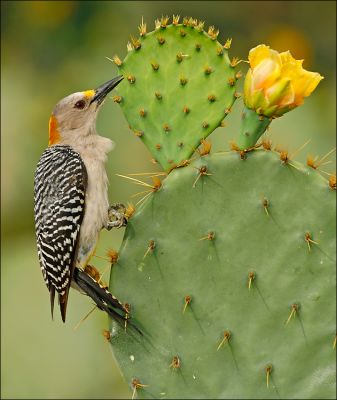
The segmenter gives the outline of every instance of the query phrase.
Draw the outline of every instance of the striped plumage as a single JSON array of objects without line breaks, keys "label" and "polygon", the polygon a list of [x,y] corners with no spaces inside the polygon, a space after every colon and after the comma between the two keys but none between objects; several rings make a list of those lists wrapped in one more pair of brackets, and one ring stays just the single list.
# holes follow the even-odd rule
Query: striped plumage
[{"label": "striped plumage", "polygon": [[87,172],[80,155],[69,147],[56,145],[48,148],[43,153],[37,166],[34,183],[35,219],[36,234],[39,260],[44,279],[51,295],[52,309],[55,291],[58,291],[62,317],[64,320],[67,298],[76,259],[76,246],[84,212],[85,202],[85,194],[87,183]]}]

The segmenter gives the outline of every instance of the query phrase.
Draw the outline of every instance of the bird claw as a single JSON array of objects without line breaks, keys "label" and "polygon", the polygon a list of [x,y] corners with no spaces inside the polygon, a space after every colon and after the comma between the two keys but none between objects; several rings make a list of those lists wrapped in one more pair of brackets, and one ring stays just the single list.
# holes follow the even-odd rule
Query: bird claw
[{"label": "bird claw", "polygon": [[125,215],[126,209],[124,205],[120,203],[116,203],[116,204],[111,205],[108,210],[108,220],[106,225],[106,229],[110,230],[114,227],[120,228],[121,227],[125,227],[127,224],[127,219]]}]

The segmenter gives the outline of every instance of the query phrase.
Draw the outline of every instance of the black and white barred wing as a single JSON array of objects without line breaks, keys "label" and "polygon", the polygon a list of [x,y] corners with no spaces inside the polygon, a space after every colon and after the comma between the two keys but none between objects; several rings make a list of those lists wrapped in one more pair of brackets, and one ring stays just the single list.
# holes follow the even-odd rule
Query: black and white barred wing
[{"label": "black and white barred wing", "polygon": [[34,195],[35,205],[34,209],[36,234],[39,260],[44,279],[53,299],[55,290],[62,296],[67,296],[75,262],[76,246],[84,211],[85,192],[87,183],[87,174],[85,166],[79,155],[68,146],[53,146],[46,149],[41,157],[36,170],[34,185]]}]

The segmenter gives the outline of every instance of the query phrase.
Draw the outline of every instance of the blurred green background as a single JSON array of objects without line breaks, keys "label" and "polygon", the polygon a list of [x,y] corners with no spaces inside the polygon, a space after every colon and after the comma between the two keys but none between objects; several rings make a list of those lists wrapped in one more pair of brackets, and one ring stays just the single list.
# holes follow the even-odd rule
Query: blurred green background
[{"label": "blurred green background", "polygon": [[[1,398],[97,398],[130,398],[130,393],[114,362],[110,348],[102,335],[102,330],[107,327],[107,318],[101,311],[95,311],[77,330],[73,329],[92,307],[91,302],[84,296],[71,292],[67,323],[63,325],[57,312],[55,322],[51,321],[48,291],[44,285],[37,258],[33,222],[33,177],[36,164],[48,141],[48,119],[54,106],[62,97],[76,91],[93,88],[117,75],[117,68],[105,58],[117,54],[124,57],[130,34],[136,35],[142,16],[152,31],[155,18],[168,14],[191,15],[221,29],[219,39],[223,44],[226,38],[233,37],[230,55],[246,59],[249,49],[263,42],[280,51],[290,49],[295,58],[305,58],[304,67],[313,71],[319,71],[325,78],[304,105],[272,123],[270,132],[273,143],[281,145],[291,152],[311,138],[310,144],[296,156],[296,160],[305,161],[306,154],[323,155],[335,146],[335,121],[336,95],[335,91],[336,57],[336,3],[325,1],[290,1],[249,2],[193,1],[182,2],[138,1],[35,1],[2,1],[1,6],[1,226],[2,243],[1,260]],[[126,202],[139,188],[114,175],[155,170],[150,154],[130,131],[120,109],[110,98],[106,101],[98,121],[98,132],[113,139],[118,144],[109,157],[108,168],[111,202]],[[229,141],[237,136],[242,100],[235,103],[234,112],[226,120],[226,127],[217,129],[211,136],[214,149],[229,149]],[[104,256],[108,248],[118,249],[123,235],[121,231],[102,232],[97,254]],[[94,262],[102,271],[108,267],[108,263],[97,257]],[[331,164],[324,168],[332,172],[335,166]],[[104,277],[108,282],[109,270]]]}]

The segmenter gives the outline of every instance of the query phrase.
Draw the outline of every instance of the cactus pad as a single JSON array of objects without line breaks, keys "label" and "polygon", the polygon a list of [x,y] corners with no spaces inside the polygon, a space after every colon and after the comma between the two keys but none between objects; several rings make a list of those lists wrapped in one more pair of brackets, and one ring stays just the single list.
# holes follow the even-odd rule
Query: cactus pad
[{"label": "cactus pad", "polygon": [[203,29],[203,24],[191,19],[185,19],[181,25],[175,17],[173,25],[167,25],[167,18],[157,21],[155,31],[146,34],[140,28],[141,36],[137,39],[132,39],[132,44],[128,45],[129,53],[123,61],[115,56],[114,61],[126,79],[117,87],[118,94],[115,99],[120,105],[131,128],[147,147],[155,160],[159,162],[165,170],[169,170],[189,157],[200,144],[200,140],[205,138],[218,127],[229,111],[235,99],[236,73],[229,60],[227,49],[216,40],[218,32],[212,27],[206,33]]},{"label": "cactus pad", "polygon": [[189,166],[172,171],[159,189],[144,202],[128,224],[118,263],[112,269],[110,288],[119,298],[130,303],[135,322],[139,322],[144,333],[143,337],[113,325],[111,339],[114,353],[128,382],[139,398],[335,398],[336,356],[333,347],[336,332],[335,265],[335,193],[316,170],[282,162],[273,151],[255,150],[244,160],[234,153],[208,155],[199,158]]}]

